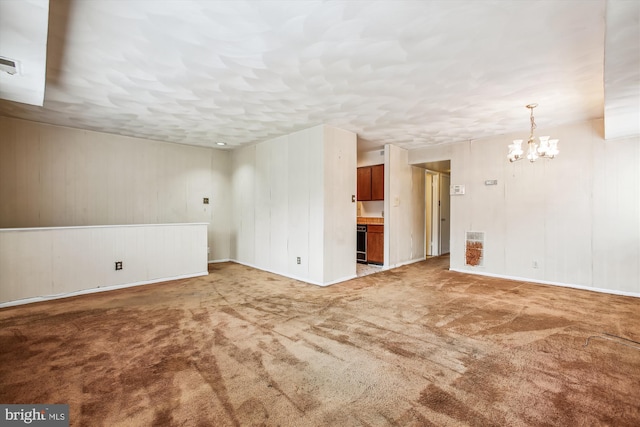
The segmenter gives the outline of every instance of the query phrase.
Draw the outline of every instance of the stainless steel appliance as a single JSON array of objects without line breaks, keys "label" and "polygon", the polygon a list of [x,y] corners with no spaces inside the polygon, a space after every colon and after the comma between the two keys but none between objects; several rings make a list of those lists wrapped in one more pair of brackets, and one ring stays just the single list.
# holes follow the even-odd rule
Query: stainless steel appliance
[{"label": "stainless steel appliance", "polygon": [[367,225],[357,225],[357,263],[367,263],[366,244],[367,246]]}]

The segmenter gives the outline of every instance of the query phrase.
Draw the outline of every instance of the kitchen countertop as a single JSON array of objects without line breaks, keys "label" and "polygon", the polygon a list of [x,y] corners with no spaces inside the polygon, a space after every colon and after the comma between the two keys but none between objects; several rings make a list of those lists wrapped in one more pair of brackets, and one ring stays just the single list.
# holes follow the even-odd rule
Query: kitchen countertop
[{"label": "kitchen countertop", "polygon": [[372,224],[384,224],[384,218],[380,217],[357,217],[357,224],[367,225]]}]

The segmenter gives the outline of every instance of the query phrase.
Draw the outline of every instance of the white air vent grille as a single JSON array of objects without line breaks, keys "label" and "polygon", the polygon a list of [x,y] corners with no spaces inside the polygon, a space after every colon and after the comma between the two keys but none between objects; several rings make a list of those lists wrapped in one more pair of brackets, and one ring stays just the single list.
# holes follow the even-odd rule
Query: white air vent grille
[{"label": "white air vent grille", "polygon": [[11,75],[14,75],[18,73],[18,65],[17,61],[12,60],[8,58],[0,56],[0,71],[3,71]]},{"label": "white air vent grille", "polygon": [[476,267],[484,265],[484,255],[485,233],[476,231],[466,231],[465,254],[465,264],[467,265]]}]

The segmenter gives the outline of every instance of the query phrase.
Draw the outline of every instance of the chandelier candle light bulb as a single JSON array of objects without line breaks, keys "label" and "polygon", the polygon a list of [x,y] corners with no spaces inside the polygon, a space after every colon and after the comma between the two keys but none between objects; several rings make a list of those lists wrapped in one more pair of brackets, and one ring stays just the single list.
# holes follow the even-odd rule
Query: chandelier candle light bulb
[{"label": "chandelier candle light bulb", "polygon": [[[530,109],[530,120],[531,126],[530,135],[527,142],[528,144],[528,148],[526,157],[530,162],[534,162],[540,157],[553,159],[559,152],[557,147],[558,139],[552,139],[551,141],[549,136],[539,136],[539,143],[537,143],[533,132],[537,128],[533,114],[533,109],[538,105],[534,103],[526,106],[526,108]],[[509,150],[508,157],[511,163],[517,161],[523,158],[524,152],[522,148],[522,144],[523,140],[518,139],[508,146]]]}]

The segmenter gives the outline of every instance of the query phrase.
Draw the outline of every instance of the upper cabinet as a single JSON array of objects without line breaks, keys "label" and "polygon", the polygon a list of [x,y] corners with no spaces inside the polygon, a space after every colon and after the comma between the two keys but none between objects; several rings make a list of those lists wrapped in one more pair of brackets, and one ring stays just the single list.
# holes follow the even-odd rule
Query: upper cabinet
[{"label": "upper cabinet", "polygon": [[375,201],[384,200],[384,164],[357,168],[357,201]]},{"label": "upper cabinet", "polygon": [[371,167],[371,200],[384,200],[384,164],[380,164]]},{"label": "upper cabinet", "polygon": [[371,167],[361,167],[357,169],[357,200],[360,201],[367,200],[365,201],[371,200]]}]

